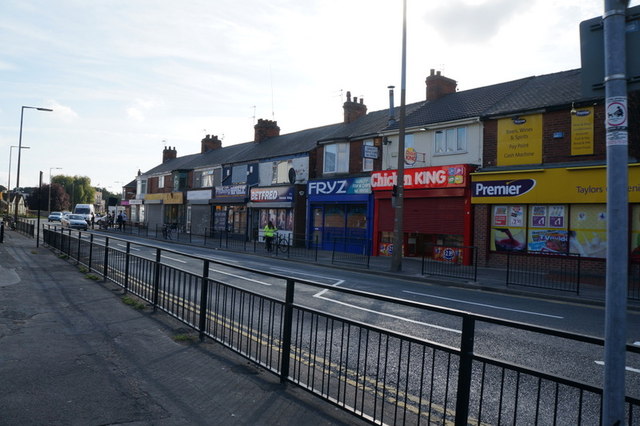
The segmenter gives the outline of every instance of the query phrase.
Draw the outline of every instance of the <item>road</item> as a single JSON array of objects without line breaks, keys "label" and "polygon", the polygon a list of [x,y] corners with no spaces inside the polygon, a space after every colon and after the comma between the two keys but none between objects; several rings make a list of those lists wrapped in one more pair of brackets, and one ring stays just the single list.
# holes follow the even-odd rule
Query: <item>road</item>
[{"label": "road", "polygon": [[[286,277],[312,281],[326,286],[296,285],[295,300],[297,304],[335,316],[336,321],[298,313],[309,325],[301,325],[300,336],[292,343],[298,352],[296,367],[300,375],[307,368],[309,377],[324,381],[325,371],[334,368],[328,361],[318,373],[318,350],[309,346],[313,342],[324,346],[323,352],[331,357],[346,350],[347,365],[354,365],[349,369],[356,380],[351,386],[357,401],[358,380],[370,380],[371,372],[360,372],[360,363],[379,366],[381,361],[369,347],[385,350],[384,359],[401,359],[413,350],[386,335],[352,334],[350,326],[343,319],[414,337],[446,347],[459,347],[462,325],[459,316],[338,292],[334,288],[351,289],[497,318],[575,333],[602,337],[604,310],[598,306],[547,300],[442,285],[361,271],[287,261],[274,258],[145,240],[129,237],[132,263],[153,261],[157,254],[156,247],[174,250],[170,253],[161,252],[162,263],[195,276],[202,273],[203,261],[192,256],[210,259],[209,277],[214,280],[254,293],[280,300],[284,299]],[[597,346],[515,329],[480,321],[476,326],[475,354],[601,387],[603,371],[603,350]],[[395,390],[394,398],[404,395],[422,394],[417,384],[411,384],[411,370],[419,367],[384,362],[384,373],[399,376],[387,386]],[[640,386],[640,358],[634,354],[627,354],[627,395],[638,398]],[[519,377],[505,379],[504,372],[489,371],[491,379],[516,384],[516,397],[534,399],[535,388],[523,390],[518,387]],[[629,343],[640,342],[640,315],[629,311]],[[449,371],[457,369],[457,364],[447,360],[442,366],[437,383],[448,383]],[[195,286],[185,286],[177,299],[195,301],[199,298]],[[128,245],[123,241],[110,239],[110,247],[124,251]],[[254,305],[235,300],[232,304],[239,310],[245,310]],[[442,357],[434,352],[431,359],[434,363]],[[96,233],[94,242],[104,241],[104,237]],[[440,408],[440,415],[446,416],[447,408]],[[362,341],[366,348],[361,356]],[[236,324],[227,329],[240,329]],[[493,395],[496,401],[504,397]],[[401,373],[407,377],[401,381]],[[143,246],[141,242],[155,247]]]}]

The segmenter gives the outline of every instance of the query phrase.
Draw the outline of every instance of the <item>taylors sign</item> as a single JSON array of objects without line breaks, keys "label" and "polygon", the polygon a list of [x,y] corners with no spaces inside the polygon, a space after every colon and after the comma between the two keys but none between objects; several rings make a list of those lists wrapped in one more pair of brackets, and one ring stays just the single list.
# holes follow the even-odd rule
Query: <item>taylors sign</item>
[{"label": "taylors sign", "polygon": [[[409,189],[441,188],[456,187],[465,187],[467,180],[467,169],[466,165],[455,165],[451,166],[445,166],[421,168],[413,168],[405,169],[404,182],[404,188]],[[374,190],[388,190],[397,184],[397,177],[395,169],[388,171],[383,171],[373,172],[371,176],[371,185]]]},{"label": "taylors sign", "polygon": [[536,184],[536,181],[532,179],[519,179],[517,180],[504,180],[496,181],[474,182],[472,185],[472,197],[513,197],[522,195],[528,192],[534,188]]}]

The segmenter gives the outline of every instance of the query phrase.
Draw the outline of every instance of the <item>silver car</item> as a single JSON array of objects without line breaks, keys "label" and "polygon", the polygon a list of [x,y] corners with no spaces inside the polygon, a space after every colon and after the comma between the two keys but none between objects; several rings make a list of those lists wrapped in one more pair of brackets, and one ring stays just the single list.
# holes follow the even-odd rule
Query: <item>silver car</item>
[{"label": "silver car", "polygon": [[61,220],[61,223],[63,227],[74,229],[81,229],[86,231],[88,228],[88,224],[85,219],[84,215],[78,214],[70,214],[68,215],[64,215]]}]

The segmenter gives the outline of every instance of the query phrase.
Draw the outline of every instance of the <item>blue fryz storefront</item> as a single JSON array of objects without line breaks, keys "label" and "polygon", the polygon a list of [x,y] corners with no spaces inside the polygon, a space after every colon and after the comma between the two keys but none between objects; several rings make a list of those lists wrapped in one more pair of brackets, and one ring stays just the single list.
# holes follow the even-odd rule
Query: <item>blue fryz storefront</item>
[{"label": "blue fryz storefront", "polygon": [[307,214],[308,234],[321,249],[343,251],[366,254],[370,252],[371,243],[373,204],[370,177],[313,180],[308,182],[307,189]]}]

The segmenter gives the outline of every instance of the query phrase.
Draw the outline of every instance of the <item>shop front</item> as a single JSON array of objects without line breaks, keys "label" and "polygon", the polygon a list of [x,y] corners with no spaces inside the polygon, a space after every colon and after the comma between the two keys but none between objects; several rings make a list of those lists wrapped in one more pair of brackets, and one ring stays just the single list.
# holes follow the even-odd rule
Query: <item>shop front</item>
[{"label": "shop front", "polygon": [[371,185],[371,177],[311,180],[307,185],[308,201],[308,233],[313,244],[324,250],[333,250],[358,253],[370,253],[371,247],[371,240],[373,208]]},{"label": "shop front", "polygon": [[143,201],[142,199],[128,199],[130,211],[128,215],[129,219],[132,223],[145,223],[145,216],[144,212],[145,212]]},{"label": "shop front", "polygon": [[[405,169],[404,174],[403,223],[403,255],[410,257],[432,256],[436,251],[434,247],[459,247],[472,245],[472,219],[469,188],[469,174],[472,166],[461,164],[455,165]],[[395,208],[394,188],[398,179],[395,170],[372,172],[371,184],[374,195],[374,254],[389,256],[393,251]]]},{"label": "shop front", "polygon": [[[599,260],[603,266],[607,247],[606,166],[562,167],[504,172],[482,172],[472,174],[472,200],[476,213],[476,239],[484,243],[480,248],[481,258],[486,264],[498,266],[504,261],[504,256],[495,256],[507,252],[516,252],[532,255],[546,253],[579,254],[582,259]],[[640,164],[630,164],[629,169],[629,229],[630,253],[640,253]]]},{"label": "shop front", "polygon": [[187,228],[193,235],[204,235],[206,231],[211,225],[211,214],[210,201],[212,197],[212,189],[206,190],[193,190],[187,191],[187,203],[186,220]]},{"label": "shop front", "polygon": [[186,221],[186,209],[184,203],[183,192],[172,192],[170,193],[159,193],[145,194],[144,199],[144,203],[146,207],[147,226],[151,229],[166,224],[170,224],[180,226],[184,226]]},{"label": "shop front", "polygon": [[298,187],[304,188],[299,185],[290,185],[286,186],[258,187],[251,188],[250,195],[250,201],[247,206],[250,208],[251,224],[251,235],[254,239],[257,235],[258,241],[263,241],[263,230],[270,221],[277,228],[278,233],[293,243],[297,239],[299,240],[303,232],[304,227],[300,227],[300,218],[304,219],[304,210],[305,206],[304,191],[299,191]]},{"label": "shop front", "polygon": [[213,222],[212,225],[214,232],[228,232],[232,234],[247,235],[247,185],[227,185],[225,186],[219,186],[215,187],[215,195],[211,202],[211,214]]}]

